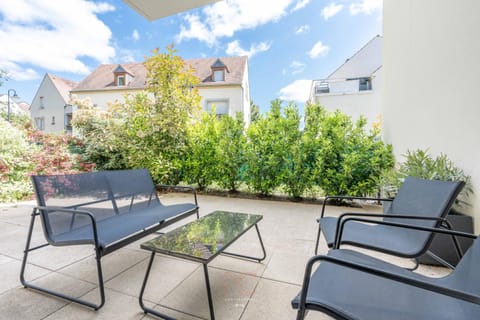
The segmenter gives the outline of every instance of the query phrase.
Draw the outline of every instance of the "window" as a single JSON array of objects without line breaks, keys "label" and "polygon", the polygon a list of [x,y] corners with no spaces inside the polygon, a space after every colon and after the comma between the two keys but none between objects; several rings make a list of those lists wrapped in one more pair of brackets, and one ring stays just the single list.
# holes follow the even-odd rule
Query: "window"
[{"label": "window", "polygon": [[224,70],[215,70],[213,73],[213,78],[214,82],[223,81],[224,81]]},{"label": "window", "polygon": [[52,116],[52,120],[51,125],[55,125],[55,116]]},{"label": "window", "polygon": [[207,101],[206,111],[210,113],[214,107],[215,111],[218,118],[222,117],[224,115],[228,115],[229,111],[229,107],[228,100],[210,100],[212,101]]},{"label": "window", "polygon": [[369,78],[360,78],[359,81],[359,91],[363,91],[372,90],[371,79]]},{"label": "window", "polygon": [[124,86],[125,84],[125,75],[119,75],[117,78],[117,86]]},{"label": "window", "polygon": [[45,121],[44,117],[37,117],[34,119],[35,123],[35,127],[39,130],[44,130],[45,128]]},{"label": "window", "polygon": [[71,122],[72,120],[72,115],[71,113],[67,113],[66,115],[65,113],[65,128],[64,128],[67,132],[71,132],[72,130]]},{"label": "window", "polygon": [[42,96],[40,96],[40,100],[39,107],[40,109],[44,109],[45,108],[44,105],[44,97]]}]

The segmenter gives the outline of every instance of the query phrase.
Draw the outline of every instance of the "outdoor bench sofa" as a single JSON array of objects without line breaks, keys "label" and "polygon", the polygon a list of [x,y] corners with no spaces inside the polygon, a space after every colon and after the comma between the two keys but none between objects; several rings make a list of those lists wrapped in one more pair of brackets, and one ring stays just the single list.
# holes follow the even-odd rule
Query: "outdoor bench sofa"
[{"label": "outdoor bench sofa", "polygon": [[[77,174],[32,176],[38,206],[33,209],[20,275],[21,282],[25,288],[30,288],[91,307],[97,310],[103,306],[105,297],[101,261],[102,257],[143,237],[195,213],[199,216],[196,192],[194,188],[162,185],[155,186],[148,170],[144,169],[104,171]],[[96,304],[74,297],[29,283],[24,276],[28,253],[49,245],[57,246],[94,245],[98,276],[100,296],[100,303]],[[193,193],[193,202],[171,205],[162,205],[157,194],[157,188],[184,189]],[[31,241],[36,217],[40,217],[44,234],[48,242],[31,248]]]}]

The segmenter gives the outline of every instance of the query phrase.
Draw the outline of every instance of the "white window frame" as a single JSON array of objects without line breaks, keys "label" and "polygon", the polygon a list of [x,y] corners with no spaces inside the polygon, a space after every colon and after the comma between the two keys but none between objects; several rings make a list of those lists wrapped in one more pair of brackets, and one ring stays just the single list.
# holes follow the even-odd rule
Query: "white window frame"
[{"label": "white window frame", "polygon": [[[126,84],[126,75],[118,75],[117,78],[117,86],[125,86]],[[120,80],[123,79],[123,84],[120,84]]]},{"label": "white window frame", "polygon": [[225,81],[225,71],[223,70],[214,70],[213,73],[213,80],[214,82],[218,82]]},{"label": "white window frame", "polygon": [[34,120],[35,124],[35,128],[41,131],[45,130],[45,118],[43,117],[36,117]]},{"label": "white window frame", "polygon": [[226,110],[220,110],[216,108],[216,114],[218,118],[220,118],[224,115],[229,115],[230,110],[230,106],[229,99],[208,99],[210,100],[206,100],[205,109],[207,112],[211,112],[211,108],[213,104],[214,105],[221,103],[226,105]]}]

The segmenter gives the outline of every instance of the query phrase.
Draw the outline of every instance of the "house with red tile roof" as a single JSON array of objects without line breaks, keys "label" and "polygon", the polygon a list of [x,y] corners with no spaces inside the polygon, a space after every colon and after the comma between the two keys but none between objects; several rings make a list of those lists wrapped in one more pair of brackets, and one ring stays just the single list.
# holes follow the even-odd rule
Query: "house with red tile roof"
[{"label": "house with red tile roof", "polygon": [[[197,87],[201,99],[200,103],[203,110],[210,111],[214,105],[219,117],[226,114],[233,116],[238,112],[242,113],[246,124],[250,124],[250,101],[248,67],[248,60],[246,56],[239,57],[205,58],[185,60],[185,64],[191,66],[200,81]],[[89,98],[93,104],[101,108],[106,108],[110,103],[123,102],[125,95],[141,91],[146,88],[147,80],[147,71],[143,63],[134,62],[119,64],[102,64],[70,91],[72,96],[81,99]]]}]

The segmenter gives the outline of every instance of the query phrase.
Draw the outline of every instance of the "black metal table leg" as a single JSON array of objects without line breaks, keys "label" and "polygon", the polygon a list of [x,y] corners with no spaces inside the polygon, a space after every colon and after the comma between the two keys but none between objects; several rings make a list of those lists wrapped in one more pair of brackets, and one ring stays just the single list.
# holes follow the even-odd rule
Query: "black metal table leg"
[{"label": "black metal table leg", "polygon": [[248,256],[240,254],[228,252],[222,252],[222,255],[225,255],[230,256],[243,258],[247,259],[256,260],[259,262],[263,261],[266,257],[266,252],[260,232],[257,224],[255,224],[256,231],[260,242],[263,254],[263,256],[262,257],[258,257]]},{"label": "black metal table leg", "polygon": [[150,258],[143,283],[141,289],[139,299],[140,308],[141,307],[145,314],[149,313],[166,320],[175,320],[175,318],[170,317],[164,314],[152,309],[145,306],[143,302],[143,296],[149,276],[151,269],[155,256],[155,252],[152,252]]},{"label": "black metal table leg", "polygon": [[213,302],[210,285],[209,277],[208,272],[208,268],[207,264],[202,264],[203,266],[205,278],[207,293],[211,320],[214,320],[215,318],[214,311]]}]

